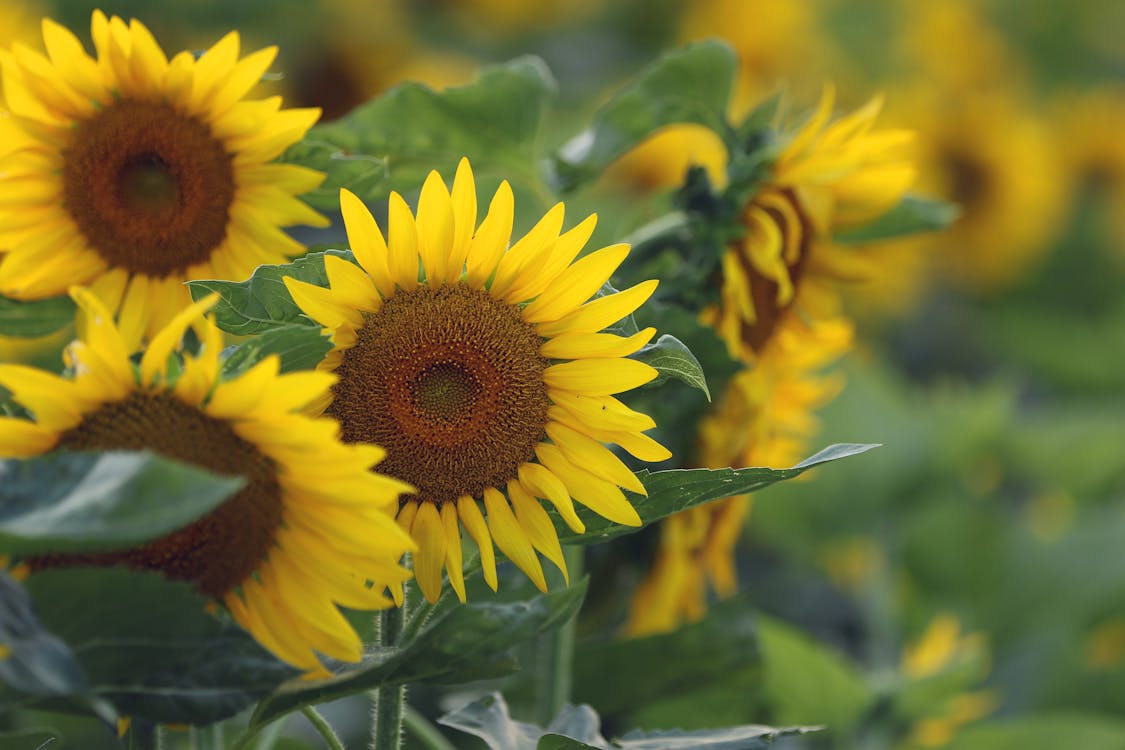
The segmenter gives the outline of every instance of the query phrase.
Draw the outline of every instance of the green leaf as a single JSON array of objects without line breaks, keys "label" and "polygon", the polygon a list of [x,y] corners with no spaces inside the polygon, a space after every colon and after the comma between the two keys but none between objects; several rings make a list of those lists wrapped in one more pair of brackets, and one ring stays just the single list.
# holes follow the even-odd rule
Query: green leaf
[{"label": "green leaf", "polygon": [[0,569],[0,644],[10,649],[8,655],[0,660],[0,681],[21,692],[36,696],[79,695],[88,693],[88,684],[85,676],[67,645],[45,629],[36,617],[26,590],[18,584],[4,571]]},{"label": "green leaf", "polygon": [[564,589],[517,600],[504,601],[504,592],[492,599],[471,600],[468,604],[443,609],[435,608],[428,622],[403,644],[370,652],[358,666],[349,665],[337,671],[331,680],[313,684],[302,682],[289,683],[260,704],[251,721],[251,726],[261,726],[303,705],[328,701],[383,686],[422,682],[455,683],[497,676],[514,670],[517,665],[506,655],[513,647],[574,617],[584,599],[587,583],[585,579]]},{"label": "green leaf", "polygon": [[[877,446],[873,444],[838,444],[828,447],[790,469],[749,468],[737,469],[680,469],[652,472],[645,470],[636,473],[648,492],[647,497],[630,493],[626,494],[641,517],[644,526],[667,516],[709,501],[758,491],[778,482],[789,480],[816,466],[865,452]],[[587,528],[583,534],[575,533],[563,524],[553,509],[547,512],[554,514],[561,543],[567,544],[593,544],[638,531],[641,527],[624,526],[607,520],[582,507],[577,512]]]},{"label": "green leaf", "polygon": [[25,748],[29,750],[52,750],[56,748],[60,750],[64,746],[60,743],[56,744],[61,737],[55,730],[30,728],[10,731],[0,731],[0,747],[21,750]]},{"label": "green leaf", "polygon": [[820,731],[820,727],[792,727],[778,728],[761,725],[745,725],[727,728],[685,731],[669,730],[650,732],[634,730],[614,741],[614,746],[627,750],[763,750],[774,744],[774,740],[780,737],[798,735]]},{"label": "green leaf", "polygon": [[856,726],[876,699],[873,691],[845,658],[792,627],[775,619],[759,616],[757,621],[764,665],[763,684],[774,710],[773,716],[782,723],[824,723],[840,736]]},{"label": "green leaf", "polygon": [[583,642],[576,651],[574,671],[575,697],[598,707],[603,714],[614,715],[636,710],[667,696],[684,694],[760,663],[756,627],[744,596],[737,596],[720,603],[708,610],[707,617],[668,633],[622,640]]},{"label": "green leaf", "polygon": [[239,282],[216,280],[197,280],[187,282],[193,299],[197,301],[214,292],[221,294],[219,301],[212,310],[217,325],[226,332],[237,335],[250,335],[292,325],[320,328],[319,324],[304,315],[287,291],[283,279],[288,277],[325,287],[329,284],[324,267],[324,256],[333,255],[352,261],[351,253],[343,250],[329,250],[321,252],[311,252],[287,264],[259,266],[248,280]]},{"label": "green leaf", "polygon": [[0,552],[10,554],[86,551],[127,548],[181,528],[209,512],[241,487],[245,480],[237,477],[221,477],[195,466],[145,452],[73,453],[61,452],[26,460],[0,461]]},{"label": "green leaf", "polygon": [[688,347],[676,337],[665,333],[657,341],[646,346],[630,357],[650,365],[658,371],[658,377],[648,385],[657,385],[670,379],[676,379],[703,392],[710,402],[711,396],[701,364]]},{"label": "green leaf", "polygon": [[598,750],[597,746],[587,744],[560,734],[548,733],[541,736],[536,745],[536,750]]},{"label": "green leaf", "polygon": [[960,210],[956,205],[939,200],[907,195],[898,205],[872,222],[856,228],[845,230],[836,234],[833,239],[837,242],[848,244],[855,244],[883,240],[921,233],[939,231],[949,226],[960,214]]},{"label": "green leaf", "polygon": [[223,374],[228,377],[244,372],[268,356],[275,355],[280,356],[280,372],[313,369],[332,348],[332,342],[317,328],[300,325],[290,325],[263,332],[237,346],[230,348],[229,353],[223,363]]},{"label": "green leaf", "polygon": [[437,91],[419,83],[406,83],[396,87],[339,120],[312,128],[306,140],[289,151],[284,159],[326,172],[328,177],[323,186],[302,198],[323,210],[339,210],[338,190],[345,186],[369,204],[385,199],[391,189],[414,193],[432,169],[451,175],[461,157],[469,157],[478,183],[482,175],[492,173],[501,178],[539,180],[528,172],[537,162],[537,142],[542,120],[556,92],[556,84],[543,62],[535,57],[523,57],[505,64],[483,68],[471,84]]},{"label": "green leaf", "polygon": [[298,673],[272,656],[242,629],[206,613],[206,599],[195,592],[189,584],[165,580],[160,574],[119,569],[76,568],[43,571],[30,576],[25,584],[42,625],[68,645],[88,678],[91,692],[111,702],[119,713],[161,723],[205,724],[231,717]]},{"label": "green leaf", "polygon": [[567,191],[597,177],[613,162],[662,127],[679,123],[695,123],[711,128],[728,141],[729,131],[726,115],[737,68],[737,59],[728,45],[718,41],[704,41],[667,53],[639,74],[635,81],[615,95],[595,113],[593,124],[562,147],[556,157],[556,168],[561,189]]},{"label": "green leaf", "polygon": [[76,310],[75,303],[66,295],[47,299],[31,301],[20,301],[0,296],[0,331],[5,336],[34,338],[51,334],[74,322]]}]

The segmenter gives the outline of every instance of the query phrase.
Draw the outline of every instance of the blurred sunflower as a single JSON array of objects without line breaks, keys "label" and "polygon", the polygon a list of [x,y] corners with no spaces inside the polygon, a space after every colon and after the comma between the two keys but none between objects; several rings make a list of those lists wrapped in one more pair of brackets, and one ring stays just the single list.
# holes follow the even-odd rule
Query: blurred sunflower
[{"label": "blurred sunflower", "polygon": [[[1011,284],[1024,276],[1051,246],[1065,218],[1067,185],[1044,120],[1016,93],[1003,91],[944,93],[916,88],[895,96],[898,119],[916,124],[917,139],[916,150],[922,191],[951,201],[960,207],[960,217],[940,235],[908,240],[954,280],[972,289],[987,291]],[[898,268],[885,267],[885,276],[897,275]]]},{"label": "blurred sunflower", "polygon": [[5,119],[0,147],[0,252],[0,293],[22,300],[62,295],[71,284],[88,285],[120,319],[121,333],[130,349],[158,331],[191,301],[182,281],[191,278],[243,279],[259,264],[280,263],[305,249],[281,229],[292,224],[327,225],[327,220],[295,197],[319,185],[324,175],[297,165],[269,163],[306,132],[320,114],[316,109],[280,110],[281,99],[243,100],[275,59],[277,48],[268,48],[239,59],[239,35],[233,31],[198,58],[184,50],[169,61],[144,25],[94,12],[91,24],[97,59],[89,57],[75,35],[47,18],[42,24],[47,57],[18,42],[0,55],[3,70]]},{"label": "blurred sunflower", "polygon": [[[812,117],[788,138],[772,168],[772,175],[740,211],[744,235],[726,248],[721,261],[721,302],[702,311],[702,320],[717,330],[732,357],[751,368],[735,376],[713,412],[700,423],[696,462],[711,467],[757,465],[790,466],[800,458],[818,425],[812,413],[838,393],[840,380],[816,374],[850,348],[853,327],[842,317],[836,283],[870,276],[870,263],[854,250],[832,244],[832,234],[839,230],[870,221],[898,203],[912,183],[916,170],[902,151],[911,138],[909,131],[873,129],[882,102],[877,98],[851,114],[830,123],[835,95],[829,87]],[[722,596],[734,591],[733,549],[749,507],[747,497],[736,497],[698,507],[663,522],[661,544],[654,569],[635,597],[626,630],[635,636],[665,630],[703,615],[707,582]]]},{"label": "blurred sunflower", "polygon": [[432,601],[441,594],[443,566],[459,598],[464,599],[460,526],[464,525],[480,549],[486,582],[497,588],[493,541],[542,590],[547,586],[536,550],[567,572],[552,521],[536,498],[549,500],[573,532],[585,531],[571,499],[618,524],[641,525],[640,517],[619,488],[645,494],[642,483],[603,443],[616,443],[641,461],[661,461],[671,454],[643,432],[655,426],[651,418],[630,409],[612,396],[653,380],[656,370],[628,357],[652,339],[652,327],[626,338],[601,331],[637,309],[657,287],[654,280],[589,301],[630,252],[627,245],[608,246],[574,261],[594,230],[595,215],[561,235],[565,207],[558,203],[524,237],[508,247],[513,221],[513,191],[502,182],[478,228],[476,190],[470,164],[462,159],[450,192],[438,174],[432,171],[422,187],[416,218],[398,193],[391,193],[387,240],[364,205],[346,189],[340,197],[349,243],[360,266],[332,256],[325,258],[329,289],[286,278],[287,288],[305,313],[331,331],[335,347],[320,366],[339,377],[330,394],[313,405],[340,420],[345,441],[385,445],[389,454],[380,469],[419,488],[417,495],[403,500],[398,519],[416,540],[415,574],[422,592]]},{"label": "blurred sunflower", "polygon": [[1105,216],[1109,223],[1106,228],[1119,262],[1125,263],[1125,143],[1120,136],[1125,130],[1125,87],[1114,84],[1079,92],[1067,91],[1060,95],[1054,104],[1052,119],[1058,128],[1055,137],[1069,178],[1066,182],[1092,194],[1097,199],[1105,201]]},{"label": "blurred sunflower", "polygon": [[[220,376],[221,333],[203,314],[216,300],[215,296],[184,309],[155,336],[134,368],[128,347],[106,308],[90,290],[76,288],[71,292],[84,317],[84,336],[68,348],[68,363],[76,372],[72,379],[20,365],[0,365],[0,383],[35,419],[0,417],[0,457],[30,457],[56,450],[149,450],[229,476],[244,477],[246,485],[209,514],[178,531],[130,550],[85,554],[53,554],[29,560],[32,570],[65,566],[116,566],[159,571],[169,578],[191,582],[203,594],[225,603],[235,620],[277,656],[310,673],[325,674],[316,653],[352,663],[361,657],[361,641],[336,606],[370,610],[392,605],[382,589],[400,584],[409,574],[396,563],[412,544],[391,517],[397,498],[410,488],[400,481],[368,470],[385,455],[379,447],[342,444],[334,420],[305,416],[297,410],[324,396],[335,377],[325,373],[307,372],[278,375],[279,359],[270,356],[233,380]],[[199,356],[183,355],[182,370],[168,368],[178,343],[190,326],[203,344]]]}]

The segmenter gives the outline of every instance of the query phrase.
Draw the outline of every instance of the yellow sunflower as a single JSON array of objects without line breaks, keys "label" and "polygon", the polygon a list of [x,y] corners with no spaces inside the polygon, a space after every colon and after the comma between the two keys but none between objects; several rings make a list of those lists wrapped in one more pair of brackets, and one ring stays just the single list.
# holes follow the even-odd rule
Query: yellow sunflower
[{"label": "yellow sunflower", "polygon": [[120,319],[120,332],[130,348],[160,330],[191,300],[181,281],[192,278],[244,279],[259,264],[280,263],[305,249],[281,229],[292,224],[327,225],[327,220],[295,197],[318,186],[324,175],[300,166],[269,163],[306,133],[320,115],[316,109],[280,110],[281,99],[243,100],[273,62],[277,51],[273,46],[239,59],[239,35],[232,31],[198,58],[184,50],[169,61],[144,25],[94,12],[91,25],[97,58],[89,57],[74,34],[47,18],[41,23],[47,56],[19,43],[0,53],[4,88],[0,129],[0,293],[20,300],[62,295],[70,285],[88,285]]},{"label": "yellow sunflower", "polygon": [[[304,415],[298,410],[324,394],[336,378],[325,372],[278,373],[279,359],[267,357],[234,380],[220,377],[221,332],[202,315],[216,300],[215,296],[184,309],[156,334],[135,369],[124,339],[104,306],[91,291],[76,287],[71,293],[83,315],[84,336],[67,350],[73,379],[20,365],[0,365],[0,382],[35,418],[0,417],[0,457],[30,457],[56,450],[149,450],[223,474],[244,477],[247,485],[212,512],[180,530],[131,550],[91,554],[54,554],[29,560],[33,569],[78,565],[117,566],[160,571],[169,578],[192,582],[201,593],[225,603],[235,620],[280,658],[315,675],[325,673],[316,653],[353,663],[361,658],[361,642],[337,606],[371,610],[392,604],[382,591],[409,576],[396,562],[413,545],[391,517],[398,495],[410,489],[398,480],[368,470],[385,455],[379,447],[340,443],[336,421]],[[198,357],[184,354],[182,370],[175,374],[168,362],[189,326],[204,344]]]},{"label": "yellow sunflower", "polygon": [[[827,88],[813,117],[790,138],[773,165],[770,178],[741,211],[744,236],[729,246],[722,258],[721,304],[704,311],[703,319],[721,334],[733,358],[755,363],[780,321],[795,311],[812,319],[826,319],[838,304],[832,282],[858,280],[872,275],[871,264],[853,249],[832,244],[833,232],[870,221],[899,203],[915,178],[915,169],[904,149],[913,136],[909,130],[872,130],[883,101],[879,98],[831,124],[834,90]],[[793,310],[799,287],[804,310]]]},{"label": "yellow sunflower", "polygon": [[[852,342],[851,324],[839,317],[812,324],[790,315],[769,343],[772,351],[755,366],[735,374],[715,408],[706,414],[698,427],[696,460],[700,466],[792,466],[806,454],[809,441],[820,428],[814,412],[837,395],[843,385],[841,376],[819,374],[823,368],[846,352]],[[624,632],[633,637],[670,631],[683,622],[698,621],[706,612],[708,586],[720,597],[730,596],[738,589],[733,553],[751,508],[751,496],[741,495],[705,504],[674,515],[660,523],[660,544],[650,573],[635,593]]]},{"label": "yellow sunflower", "polygon": [[[830,123],[835,93],[829,87],[813,117],[790,137],[772,168],[772,174],[740,213],[745,234],[729,246],[721,259],[721,302],[702,311],[701,320],[717,329],[731,356],[751,368],[736,375],[713,411],[700,422],[696,461],[700,466],[790,466],[800,458],[818,427],[813,412],[836,395],[842,385],[839,378],[819,375],[819,371],[845,353],[851,345],[852,325],[841,316],[837,282],[870,276],[870,263],[853,249],[833,245],[833,232],[870,221],[899,202],[914,179],[914,168],[902,151],[912,135],[908,131],[872,129],[882,103],[878,98],[853,113]],[[655,566],[634,597],[625,631],[636,636],[671,629],[683,621],[698,619],[705,612],[708,582],[722,596],[734,592],[736,581],[732,554],[749,508],[749,497],[739,496],[708,504],[664,520]]]},{"label": "yellow sunflower", "polygon": [[416,218],[399,194],[390,195],[387,239],[363,204],[347,190],[341,191],[341,206],[350,245],[359,266],[329,255],[325,260],[330,289],[286,278],[287,288],[303,311],[331,332],[334,347],[320,367],[339,376],[330,394],[315,405],[340,420],[345,441],[378,443],[389,451],[380,469],[417,487],[418,495],[404,499],[397,519],[416,541],[415,574],[422,592],[432,601],[441,593],[443,566],[457,595],[464,599],[461,526],[473,537],[480,551],[486,582],[497,588],[493,541],[542,590],[547,586],[536,550],[566,572],[556,529],[537,498],[548,500],[574,532],[584,531],[573,500],[617,523],[640,526],[640,518],[620,488],[644,494],[643,484],[603,443],[615,443],[640,460],[661,461],[671,454],[643,432],[655,426],[652,419],[625,406],[614,395],[642,385],[657,376],[653,367],[628,357],[646,344],[655,332],[650,328],[628,337],[599,332],[638,308],[656,288],[655,280],[589,301],[626,257],[628,245],[610,245],[574,261],[594,230],[594,215],[563,234],[564,207],[560,202],[509,249],[513,218],[513,191],[502,182],[479,226],[475,183],[468,161],[461,160],[451,191],[434,171],[422,187]]}]

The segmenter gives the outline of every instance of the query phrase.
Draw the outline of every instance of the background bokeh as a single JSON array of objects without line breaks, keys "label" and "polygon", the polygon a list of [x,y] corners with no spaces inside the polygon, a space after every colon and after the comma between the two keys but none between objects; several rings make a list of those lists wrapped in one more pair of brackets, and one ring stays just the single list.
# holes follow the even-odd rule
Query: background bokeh
[{"label": "background bokeh", "polygon": [[[644,575],[656,545],[653,533],[590,551],[597,580],[582,623],[575,699],[596,705],[608,730],[748,723],[829,724],[826,733],[788,741],[786,747],[1125,748],[1125,400],[1125,4],[1110,0],[849,1],[657,0],[600,3],[589,0],[424,0],[417,2],[202,0],[157,6],[138,0],[97,4],[108,13],[141,18],[168,49],[203,47],[232,27],[241,30],[246,48],[280,44],[275,87],[294,106],[320,106],[331,119],[405,79],[442,87],[469,81],[479,65],[532,53],[544,59],[558,80],[562,114],[543,137],[563,141],[612,90],[663,50],[697,38],[724,37],[741,58],[738,113],[782,88],[795,111],[812,109],[825,82],[834,82],[841,108],[854,108],[882,91],[886,104],[879,124],[914,129],[920,193],[957,202],[963,213],[947,232],[870,247],[870,272],[847,290],[849,308],[859,322],[859,345],[836,369],[847,375],[843,393],[822,410],[818,444],[877,441],[884,447],[763,494],[756,501],[737,553],[741,592],[683,631],[629,644],[617,636],[633,588]],[[610,242],[664,211],[689,162],[721,167],[722,147],[704,132],[686,129],[659,135],[567,204],[572,216],[597,209],[599,238]],[[2,0],[0,41],[34,37],[39,14],[51,15],[82,35],[95,3],[70,0],[34,4]],[[434,712],[466,698],[429,688],[411,695],[420,708]],[[26,343],[0,339],[2,358],[27,357]],[[348,728],[348,706],[329,714]]]}]

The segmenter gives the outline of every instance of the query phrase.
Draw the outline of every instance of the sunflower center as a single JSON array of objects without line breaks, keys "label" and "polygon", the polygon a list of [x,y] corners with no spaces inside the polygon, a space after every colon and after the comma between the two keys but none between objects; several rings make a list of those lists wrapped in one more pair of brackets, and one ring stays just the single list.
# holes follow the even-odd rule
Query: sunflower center
[{"label": "sunflower center", "polygon": [[976,157],[970,154],[954,151],[947,154],[945,166],[950,184],[951,198],[961,206],[971,209],[979,204],[987,194],[988,188],[989,172],[987,167]]},{"label": "sunflower center", "polygon": [[548,362],[537,353],[542,340],[514,307],[463,284],[396,292],[376,314],[368,315],[354,345],[346,350],[338,368],[331,413],[339,420],[345,441],[378,443],[388,450],[379,470],[409,482],[419,489],[418,498],[441,504],[468,495],[479,497],[486,487],[500,487],[517,476],[518,467],[534,457],[534,447],[545,438],[549,402],[542,376]]},{"label": "sunflower center", "polygon": [[185,272],[191,266],[208,260],[225,239],[235,190],[233,160],[205,123],[162,102],[122,101],[113,104],[76,127],[71,145],[63,152],[64,205],[91,246],[111,265],[158,278]]},{"label": "sunflower center", "polygon": [[[792,299],[785,304],[778,304],[778,284],[754,268],[743,252],[735,254],[748,280],[756,317],[753,324],[742,323],[742,339],[756,352],[760,352],[770,339],[783,314],[793,303]],[[796,259],[787,263],[787,271],[794,289],[798,289],[811,246],[813,228],[794,192],[786,188],[779,193],[790,205],[793,212],[799,219],[800,225],[799,231],[800,235],[796,240],[790,236],[794,229],[779,209],[769,205],[759,205],[770,217],[780,234],[781,247],[788,247],[795,241],[799,248]]]},{"label": "sunflower center", "polygon": [[123,401],[104,405],[61,436],[58,448],[73,450],[148,450],[206,468],[216,474],[243,477],[247,484],[212,512],[181,529],[131,550],[100,553],[53,555],[32,560],[33,567],[92,566],[125,566],[133,569],[162,571],[168,578],[193,582],[202,593],[218,599],[246,580],[267,556],[282,518],[282,501],[275,463],[237,435],[227,423],[208,416],[170,396],[134,393]]}]

